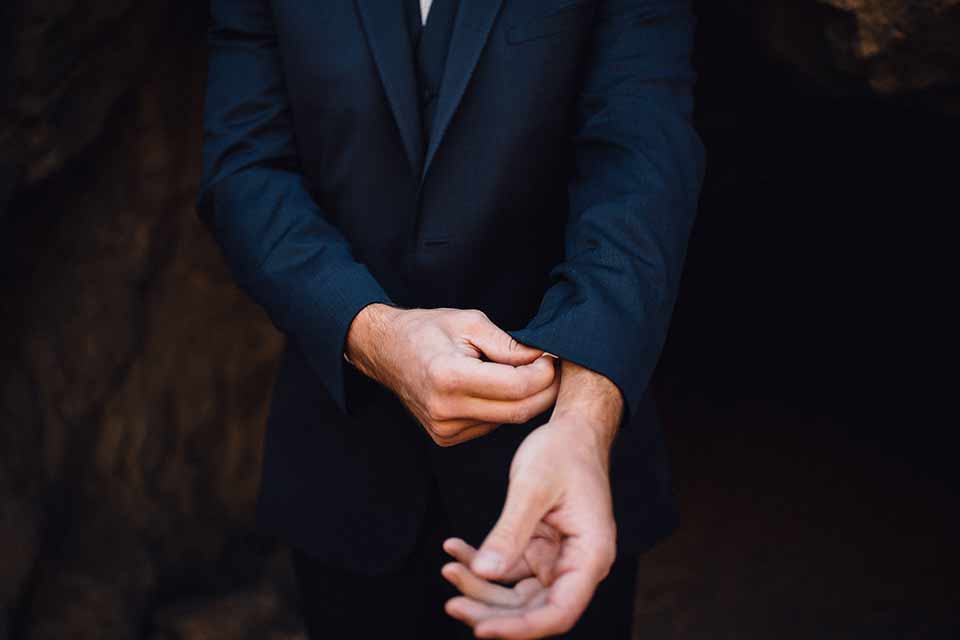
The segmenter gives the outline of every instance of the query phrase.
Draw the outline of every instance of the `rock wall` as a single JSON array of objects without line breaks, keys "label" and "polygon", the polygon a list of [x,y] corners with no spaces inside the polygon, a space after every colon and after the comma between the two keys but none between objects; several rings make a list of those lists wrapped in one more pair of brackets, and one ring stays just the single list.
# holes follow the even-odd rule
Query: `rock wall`
[{"label": "rock wall", "polygon": [[207,638],[214,627],[218,638],[291,638],[301,633],[290,604],[294,595],[285,555],[273,543],[249,532],[258,477],[262,428],[281,339],[262,313],[235,288],[214,244],[195,216],[193,205],[199,171],[200,108],[204,75],[203,22],[191,11],[176,12],[165,3],[48,3],[30,3],[19,31],[16,67],[21,88],[3,134],[9,164],[18,166],[18,187],[4,220],[0,356],[0,638]]},{"label": "rock wall", "polygon": [[174,2],[135,2],[131,0],[99,0],[92,2],[73,0],[15,0],[6,4],[4,26],[10,47],[6,104],[0,119],[0,157],[18,166],[22,183],[34,185],[59,168],[102,134],[112,107],[134,86],[142,83],[146,70],[152,62],[168,55],[172,47],[180,46],[185,25],[200,23],[204,3]]},{"label": "rock wall", "polygon": [[[0,10],[0,108],[0,212],[5,210],[0,250],[0,639],[101,638],[202,639],[265,638],[301,638],[288,563],[281,548],[251,533],[249,524],[259,471],[260,440],[276,359],[283,341],[263,315],[235,288],[215,247],[194,216],[193,203],[199,171],[199,108],[204,77],[203,3],[115,0],[12,0]],[[960,0],[786,0],[759,5],[727,0],[732,15],[749,21],[772,50],[833,90],[932,95],[934,104],[950,106],[950,90],[960,82]]]},{"label": "rock wall", "polygon": [[956,111],[960,106],[957,93],[960,80],[960,0],[784,0],[762,3],[726,0],[723,4],[751,22],[757,35],[778,55],[805,73],[836,91],[871,91],[884,95],[897,95],[921,92],[935,93],[930,103]]}]

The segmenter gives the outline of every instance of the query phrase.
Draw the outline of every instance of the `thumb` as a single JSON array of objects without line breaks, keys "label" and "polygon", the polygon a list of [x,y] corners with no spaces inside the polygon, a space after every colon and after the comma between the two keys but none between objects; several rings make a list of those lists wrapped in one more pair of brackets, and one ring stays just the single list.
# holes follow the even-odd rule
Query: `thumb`
[{"label": "thumb", "polygon": [[522,344],[507,333],[488,320],[481,324],[469,337],[474,346],[482,352],[484,356],[493,362],[515,366],[520,366],[531,364],[543,355],[543,351]]},{"label": "thumb", "polygon": [[544,492],[533,489],[526,483],[519,485],[511,482],[507,495],[505,506],[496,524],[488,535],[471,563],[471,569],[478,575],[489,580],[503,579],[507,573],[521,558],[532,537],[537,525],[551,507],[543,497]]}]

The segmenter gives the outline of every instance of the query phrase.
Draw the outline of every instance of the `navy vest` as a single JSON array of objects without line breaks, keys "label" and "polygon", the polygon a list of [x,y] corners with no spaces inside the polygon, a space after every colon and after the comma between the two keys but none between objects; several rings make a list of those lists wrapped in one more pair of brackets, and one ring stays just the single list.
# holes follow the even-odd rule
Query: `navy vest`
[{"label": "navy vest", "polygon": [[406,0],[408,27],[413,47],[415,68],[417,73],[420,100],[421,124],[425,146],[428,144],[446,60],[458,6],[460,0],[433,0],[426,25],[422,26],[419,0]]}]

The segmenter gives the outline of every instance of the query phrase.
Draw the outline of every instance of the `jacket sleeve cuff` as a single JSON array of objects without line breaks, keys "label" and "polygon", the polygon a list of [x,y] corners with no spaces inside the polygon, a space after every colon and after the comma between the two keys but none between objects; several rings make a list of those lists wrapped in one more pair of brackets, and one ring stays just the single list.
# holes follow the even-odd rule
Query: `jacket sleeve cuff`
[{"label": "jacket sleeve cuff", "polygon": [[363,265],[355,264],[331,275],[308,291],[309,300],[302,302],[302,312],[297,320],[297,330],[292,334],[297,345],[319,377],[324,388],[343,414],[349,413],[344,380],[346,367],[353,366],[344,358],[346,338],[351,324],[358,313],[367,306],[374,303],[393,304],[384,290]]},{"label": "jacket sleeve cuff", "polygon": [[539,349],[603,375],[615,384],[623,396],[624,406],[621,426],[628,424],[631,416],[638,414],[644,391],[649,380],[649,375],[645,376],[630,364],[622,352],[615,354],[597,347],[595,336],[585,339],[583,331],[566,331],[561,325],[551,324],[508,331],[519,343]]}]

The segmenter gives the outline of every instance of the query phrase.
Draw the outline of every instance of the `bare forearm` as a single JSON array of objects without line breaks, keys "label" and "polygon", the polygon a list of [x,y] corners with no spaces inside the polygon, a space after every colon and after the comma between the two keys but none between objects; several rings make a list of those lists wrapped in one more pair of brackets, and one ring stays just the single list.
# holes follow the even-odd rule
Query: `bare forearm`
[{"label": "bare forearm", "polygon": [[569,361],[562,361],[560,387],[557,400],[551,420],[559,420],[572,419],[581,425],[588,437],[584,440],[607,456],[623,415],[624,401],[622,394],[616,385],[603,375]]}]

